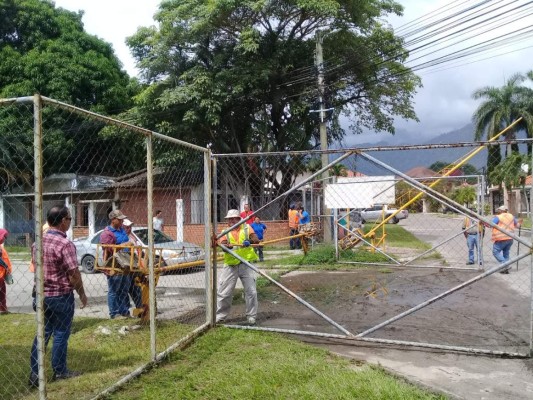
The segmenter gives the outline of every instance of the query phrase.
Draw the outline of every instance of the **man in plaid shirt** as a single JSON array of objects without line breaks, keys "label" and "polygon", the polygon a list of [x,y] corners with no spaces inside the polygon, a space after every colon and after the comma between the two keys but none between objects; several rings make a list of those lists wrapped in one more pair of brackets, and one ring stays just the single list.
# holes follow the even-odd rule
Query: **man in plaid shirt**
[{"label": "man in plaid shirt", "polygon": [[[43,240],[44,300],[45,339],[45,347],[51,336],[55,337],[52,349],[52,366],[54,373],[53,380],[72,378],[81,374],[67,369],[67,349],[74,313],[75,304],[73,290],[77,292],[81,301],[81,309],[87,305],[87,300],[77,262],[75,245],[66,236],[72,219],[68,208],[62,205],[58,205],[48,210],[47,219],[50,229],[44,234]],[[38,368],[37,337],[35,337],[32,348],[30,361],[31,369],[29,383],[30,387],[38,387]],[[34,310],[36,305],[34,299]]]}]

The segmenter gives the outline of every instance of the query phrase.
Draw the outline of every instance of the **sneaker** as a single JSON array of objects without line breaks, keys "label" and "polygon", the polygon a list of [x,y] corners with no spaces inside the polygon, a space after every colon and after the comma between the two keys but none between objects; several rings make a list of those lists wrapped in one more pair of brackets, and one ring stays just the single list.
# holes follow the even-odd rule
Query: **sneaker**
[{"label": "sneaker", "polygon": [[509,274],[510,268],[508,268],[506,269],[498,272],[501,274]]},{"label": "sneaker", "polygon": [[72,378],[82,375],[82,373],[77,371],[67,371],[67,372],[59,374],[55,372],[52,379],[55,381],[56,380],[60,380]]},{"label": "sneaker", "polygon": [[256,323],[256,319],[253,317],[248,317],[247,320],[248,324],[251,325],[255,325]]},{"label": "sneaker", "polygon": [[39,378],[37,374],[31,373],[30,374],[29,380],[28,382],[28,386],[31,388],[38,388],[39,386]]},{"label": "sneaker", "polygon": [[116,320],[125,320],[130,318],[130,316],[128,315],[116,315],[112,317],[111,318],[111,319]]},{"label": "sneaker", "polygon": [[475,263],[473,262],[467,262],[466,265],[472,265]]}]

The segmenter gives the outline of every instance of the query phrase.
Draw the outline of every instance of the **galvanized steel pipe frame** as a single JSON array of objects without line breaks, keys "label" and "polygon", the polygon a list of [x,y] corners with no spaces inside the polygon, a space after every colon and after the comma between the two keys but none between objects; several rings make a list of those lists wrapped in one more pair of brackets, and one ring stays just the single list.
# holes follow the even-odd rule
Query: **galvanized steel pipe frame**
[{"label": "galvanized steel pipe frame", "polygon": [[437,344],[385,339],[360,337],[316,332],[266,327],[224,324],[223,326],[235,329],[260,331],[280,333],[333,339],[344,340],[351,342],[373,343],[395,345],[401,345],[414,347],[435,349],[480,355],[486,355],[525,359],[530,357],[528,354],[500,351],[480,349],[470,347],[443,345]]},{"label": "galvanized steel pipe frame", "polygon": [[35,245],[35,275],[36,297],[37,340],[38,362],[39,392],[39,399],[46,400],[45,348],[44,329],[45,324],[44,315],[44,278],[42,242],[43,234],[42,230],[43,200],[43,174],[42,123],[42,97],[38,94],[33,95],[34,115],[34,185]]}]

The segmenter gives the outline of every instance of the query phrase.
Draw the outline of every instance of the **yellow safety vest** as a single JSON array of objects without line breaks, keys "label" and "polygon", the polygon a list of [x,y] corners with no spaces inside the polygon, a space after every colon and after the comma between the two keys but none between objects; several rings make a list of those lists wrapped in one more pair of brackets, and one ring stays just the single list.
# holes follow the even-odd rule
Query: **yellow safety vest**
[{"label": "yellow safety vest", "polygon": [[[501,228],[514,234],[515,229],[514,220],[514,216],[509,213],[504,213],[497,216],[499,220],[498,226]],[[511,237],[501,232],[495,228],[492,228],[492,241],[494,242],[512,239]]]},{"label": "yellow safety vest", "polygon": [[[243,224],[240,228],[238,240],[235,240],[233,235],[229,231],[226,235],[227,240],[230,245],[238,244],[242,244],[245,240],[249,240],[250,228],[248,224]],[[254,261],[258,260],[258,257],[254,250],[254,248],[250,246],[251,247],[234,247],[233,250],[234,252],[244,259],[248,261]],[[224,265],[237,265],[242,262],[228,253],[224,253]]]}]

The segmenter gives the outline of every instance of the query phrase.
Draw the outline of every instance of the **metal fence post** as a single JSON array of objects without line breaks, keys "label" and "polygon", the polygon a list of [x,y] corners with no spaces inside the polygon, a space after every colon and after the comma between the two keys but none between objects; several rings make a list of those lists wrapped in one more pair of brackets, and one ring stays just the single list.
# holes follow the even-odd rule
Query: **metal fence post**
[{"label": "metal fence post", "polygon": [[43,201],[42,190],[43,192],[42,179],[43,154],[42,147],[42,100],[40,94],[34,94],[34,101],[34,204],[35,226],[35,278],[36,296],[37,328],[38,371],[39,381],[39,399],[46,400],[45,350],[44,327],[44,311],[43,307],[44,299],[44,278],[43,263],[42,240],[42,229]]},{"label": "metal fence post", "polygon": [[156,345],[156,327],[155,320],[156,316],[155,285],[154,262],[154,243],[153,220],[153,149],[152,134],[146,136],[147,162],[147,216],[148,238],[148,247],[149,277],[149,309],[150,331],[150,338],[151,360],[155,361],[157,356]]},{"label": "metal fence post", "polygon": [[203,154],[204,160],[204,183],[203,187],[204,191],[204,236],[205,258],[205,282],[207,290],[206,291],[206,322],[214,325],[215,321],[214,300],[216,297],[214,293],[213,287],[217,287],[212,284],[213,266],[213,262],[211,242],[212,230],[212,211],[211,207],[213,198],[216,194],[213,189],[211,166],[211,151],[208,151]]},{"label": "metal fence post", "polygon": [[[530,254],[529,262],[530,268],[530,352],[530,356],[533,357],[533,258]],[[530,204],[529,211],[530,212],[529,217],[532,224],[532,228],[530,228],[530,234],[533,233],[533,178],[530,184],[530,188],[529,197],[530,195],[529,204]],[[532,164],[529,169],[532,179],[533,177],[533,153],[532,151],[531,159]]]}]

